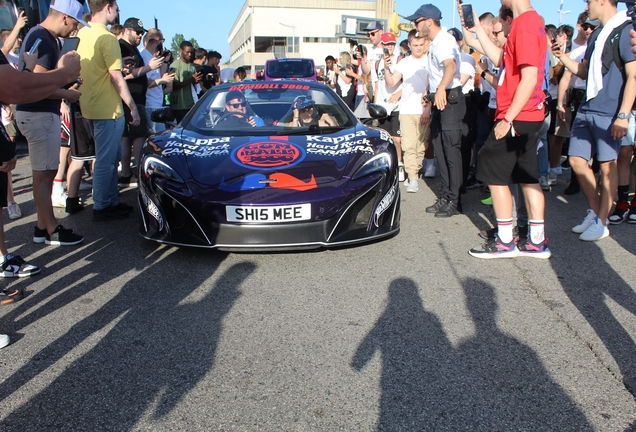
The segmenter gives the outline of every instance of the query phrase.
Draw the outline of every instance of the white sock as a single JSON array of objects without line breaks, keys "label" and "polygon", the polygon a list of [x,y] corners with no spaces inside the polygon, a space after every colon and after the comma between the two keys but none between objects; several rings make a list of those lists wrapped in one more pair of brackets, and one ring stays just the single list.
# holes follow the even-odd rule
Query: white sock
[{"label": "white sock", "polygon": [[61,196],[64,192],[63,182],[60,180],[54,180],[53,184],[52,193],[54,195]]}]

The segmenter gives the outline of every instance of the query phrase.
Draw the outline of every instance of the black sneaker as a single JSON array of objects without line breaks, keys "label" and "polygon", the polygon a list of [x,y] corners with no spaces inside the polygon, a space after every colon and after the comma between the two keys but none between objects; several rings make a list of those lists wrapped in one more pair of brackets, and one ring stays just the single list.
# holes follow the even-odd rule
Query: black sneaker
[{"label": "black sneaker", "polygon": [[37,244],[41,244],[45,243],[46,239],[47,231],[46,229],[39,229],[36,224],[34,228],[34,233],[33,242]]},{"label": "black sneaker", "polygon": [[616,225],[620,224],[628,218],[630,211],[630,207],[628,201],[617,201],[615,207],[614,211],[609,217],[609,223]]},{"label": "black sneaker", "polygon": [[72,229],[65,229],[62,225],[58,225],[53,233],[49,234],[47,232],[45,244],[50,245],[62,245],[66,246],[75,245],[80,243],[85,239],[80,235],[74,234]]},{"label": "black sneaker", "polygon": [[113,208],[117,211],[125,213],[131,213],[134,209],[134,207],[128,204],[121,202],[118,204],[110,207]]},{"label": "black sneaker", "polygon": [[65,211],[70,214],[74,214],[85,209],[79,197],[73,198],[68,198],[67,196]]},{"label": "black sneaker", "polygon": [[425,209],[426,213],[436,213],[448,203],[448,202],[449,201],[444,198],[439,198],[433,205],[428,207]]},{"label": "black sneaker", "polygon": [[131,174],[131,175],[126,177],[122,176],[119,176],[118,185],[120,187],[124,188],[137,186],[138,184],[137,178],[135,177]]},{"label": "black sneaker", "polygon": [[115,220],[128,218],[130,211],[119,211],[114,207],[112,206],[107,208],[99,210],[93,210],[93,221],[95,222]]},{"label": "black sneaker", "polygon": [[442,218],[447,218],[455,215],[459,215],[460,213],[456,204],[452,201],[448,201],[446,205],[441,208],[435,213],[435,217]]},{"label": "black sneaker", "polygon": [[2,263],[2,272],[0,273],[0,277],[7,278],[26,277],[34,275],[40,273],[41,269],[38,267],[27,262],[19,256],[14,256],[10,253],[4,263]]}]

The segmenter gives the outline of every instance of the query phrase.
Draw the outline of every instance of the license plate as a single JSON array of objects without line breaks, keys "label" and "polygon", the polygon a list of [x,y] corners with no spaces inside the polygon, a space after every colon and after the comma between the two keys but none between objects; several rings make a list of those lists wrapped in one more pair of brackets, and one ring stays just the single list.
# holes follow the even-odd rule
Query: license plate
[{"label": "license plate", "polygon": [[301,205],[263,207],[259,206],[226,206],[226,217],[228,222],[253,223],[259,223],[263,222],[272,223],[286,222],[308,220],[311,218],[311,204],[299,204]]}]

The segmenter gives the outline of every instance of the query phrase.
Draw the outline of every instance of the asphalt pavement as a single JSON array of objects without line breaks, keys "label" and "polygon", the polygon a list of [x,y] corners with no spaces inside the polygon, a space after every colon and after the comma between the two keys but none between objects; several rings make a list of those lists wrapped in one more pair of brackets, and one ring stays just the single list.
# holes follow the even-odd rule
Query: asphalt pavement
[{"label": "asphalt pavement", "polygon": [[[466,252],[481,242],[477,231],[489,227],[493,209],[479,203],[480,192],[471,190],[464,197],[464,215],[439,220],[423,210],[434,201],[435,179],[420,182],[420,192],[408,195],[402,188],[402,228],[400,234],[388,240],[356,247],[298,253],[242,254],[163,246],[140,238],[135,214],[129,220],[93,223],[90,194],[86,211],[70,216],[60,209],[55,211],[61,223],[85,236],[84,244],[70,248],[32,244],[35,215],[28,158],[22,155],[14,175],[16,196],[25,216],[12,222],[3,214],[8,249],[43,267],[40,276],[0,282],[0,287],[23,287],[29,295],[18,303],[0,307],[0,332],[9,334],[13,343],[0,351],[0,427],[3,431],[78,430],[280,431],[351,430],[431,431],[446,430],[626,431],[636,429],[636,225],[611,226],[611,237],[596,243],[583,243],[569,230],[586,215],[583,195],[563,196],[567,173],[547,196],[546,229],[554,256],[549,261],[522,257],[509,260],[477,260]],[[135,205],[135,188],[122,190],[122,201]]]}]

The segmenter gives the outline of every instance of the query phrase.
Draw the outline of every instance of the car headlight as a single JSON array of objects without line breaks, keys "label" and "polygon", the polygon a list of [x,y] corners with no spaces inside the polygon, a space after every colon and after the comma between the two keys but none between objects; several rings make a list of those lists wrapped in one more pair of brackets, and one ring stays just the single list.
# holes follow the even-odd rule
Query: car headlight
[{"label": "car headlight", "polygon": [[160,176],[167,179],[172,181],[181,183],[185,183],[179,174],[171,167],[167,164],[161,160],[151,156],[145,158],[143,168],[143,172],[146,177],[149,178],[154,175]]},{"label": "car headlight", "polygon": [[356,180],[360,178],[379,171],[386,171],[387,173],[391,170],[392,164],[391,156],[387,153],[380,153],[370,159],[364,163],[352,177],[352,180]]}]

